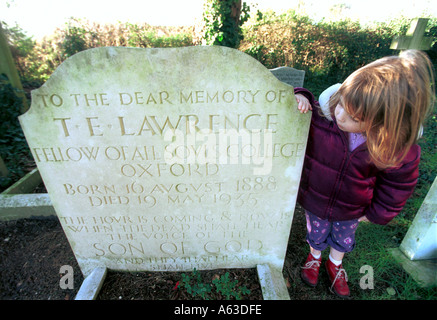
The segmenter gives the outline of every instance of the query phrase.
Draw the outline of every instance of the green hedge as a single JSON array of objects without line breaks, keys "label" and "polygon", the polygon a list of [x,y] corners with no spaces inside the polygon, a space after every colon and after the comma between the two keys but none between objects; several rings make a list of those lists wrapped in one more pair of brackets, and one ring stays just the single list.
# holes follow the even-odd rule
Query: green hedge
[{"label": "green hedge", "polygon": [[[363,27],[357,22],[346,20],[333,22],[323,21],[316,23],[307,16],[298,15],[292,9],[287,12],[279,15],[272,12],[265,12],[262,16],[252,20],[244,26],[244,40],[241,44],[240,49],[256,58],[267,67],[289,66],[306,71],[305,83],[315,94],[319,94],[328,85],[343,81],[347,76],[360,67],[379,58],[390,55],[397,55],[399,51],[391,50],[390,46],[393,38],[398,35],[404,35],[412,20],[404,18],[399,18],[386,23],[378,23],[371,27]],[[437,19],[431,19],[428,24],[429,32],[436,37]],[[436,64],[435,54],[437,47],[435,43],[432,49],[428,53]]]}]

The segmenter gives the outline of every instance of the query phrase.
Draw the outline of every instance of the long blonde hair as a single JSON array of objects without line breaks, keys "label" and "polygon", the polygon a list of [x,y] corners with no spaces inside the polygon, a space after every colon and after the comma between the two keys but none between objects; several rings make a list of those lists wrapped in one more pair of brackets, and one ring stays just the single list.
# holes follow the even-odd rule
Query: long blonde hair
[{"label": "long blonde hair", "polygon": [[330,103],[331,115],[337,104],[341,101],[346,112],[364,122],[367,145],[371,159],[378,168],[385,168],[399,165],[406,155],[412,145],[416,143],[423,123],[434,104],[435,98],[433,67],[429,59],[425,53],[415,50],[406,50],[398,56],[386,57],[375,61],[359,69],[350,75],[331,98]]}]

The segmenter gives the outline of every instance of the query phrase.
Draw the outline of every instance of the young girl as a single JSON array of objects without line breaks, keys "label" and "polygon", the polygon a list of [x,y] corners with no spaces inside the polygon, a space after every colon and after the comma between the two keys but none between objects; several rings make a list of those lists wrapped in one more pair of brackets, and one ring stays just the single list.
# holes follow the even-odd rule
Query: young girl
[{"label": "young girl", "polygon": [[355,232],[360,221],[368,221],[383,225],[392,220],[401,210],[412,193],[417,181],[420,156],[420,147],[416,144],[425,118],[433,104],[435,96],[432,66],[426,55],[420,51],[408,50],[397,56],[382,58],[361,68],[349,76],[343,84],[330,87],[320,97],[320,105],[314,98],[310,92],[302,88],[294,88],[300,112],[313,110],[307,148],[298,197],[298,201],[305,210],[307,222],[307,241],[310,247],[310,252],[302,269],[301,276],[304,282],[313,287],[317,285],[321,258],[321,252],[329,246],[330,250],[329,258],[325,265],[331,284],[331,291],[341,297],[348,297],[350,293],[347,283],[347,273],[342,267],[342,260],[345,253],[353,250],[355,243]]}]

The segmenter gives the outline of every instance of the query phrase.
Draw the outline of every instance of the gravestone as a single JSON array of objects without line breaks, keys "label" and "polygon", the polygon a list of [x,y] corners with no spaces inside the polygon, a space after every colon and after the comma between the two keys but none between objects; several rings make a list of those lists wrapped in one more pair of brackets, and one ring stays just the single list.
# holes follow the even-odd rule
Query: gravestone
[{"label": "gravestone", "polygon": [[434,181],[401,244],[399,248],[396,248],[391,251],[396,260],[401,263],[403,268],[423,287],[437,286],[437,177]]},{"label": "gravestone", "polygon": [[294,68],[288,67],[277,67],[279,68],[272,69],[270,70],[275,77],[281,81],[286,83],[294,87],[303,87],[304,82],[305,72],[304,70],[299,70]]},{"label": "gravestone", "polygon": [[79,53],[62,63],[42,87],[33,91],[31,108],[19,120],[58,217],[82,271],[86,277],[96,268],[132,271],[185,271],[224,268],[251,268],[264,263],[282,271],[293,216],[311,115],[298,112],[292,87],[279,81],[258,61],[237,50],[223,47],[199,47],[152,49],[107,47],[87,50]]}]

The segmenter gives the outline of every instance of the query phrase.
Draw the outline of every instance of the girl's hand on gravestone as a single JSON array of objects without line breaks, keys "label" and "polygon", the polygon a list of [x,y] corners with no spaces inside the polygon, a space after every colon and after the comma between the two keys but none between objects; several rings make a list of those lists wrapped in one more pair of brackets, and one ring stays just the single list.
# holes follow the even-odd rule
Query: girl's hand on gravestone
[{"label": "girl's hand on gravestone", "polygon": [[296,94],[295,96],[298,104],[298,111],[299,109],[301,113],[306,113],[309,111],[307,110],[312,110],[312,107],[308,99],[304,96],[300,94]]}]

